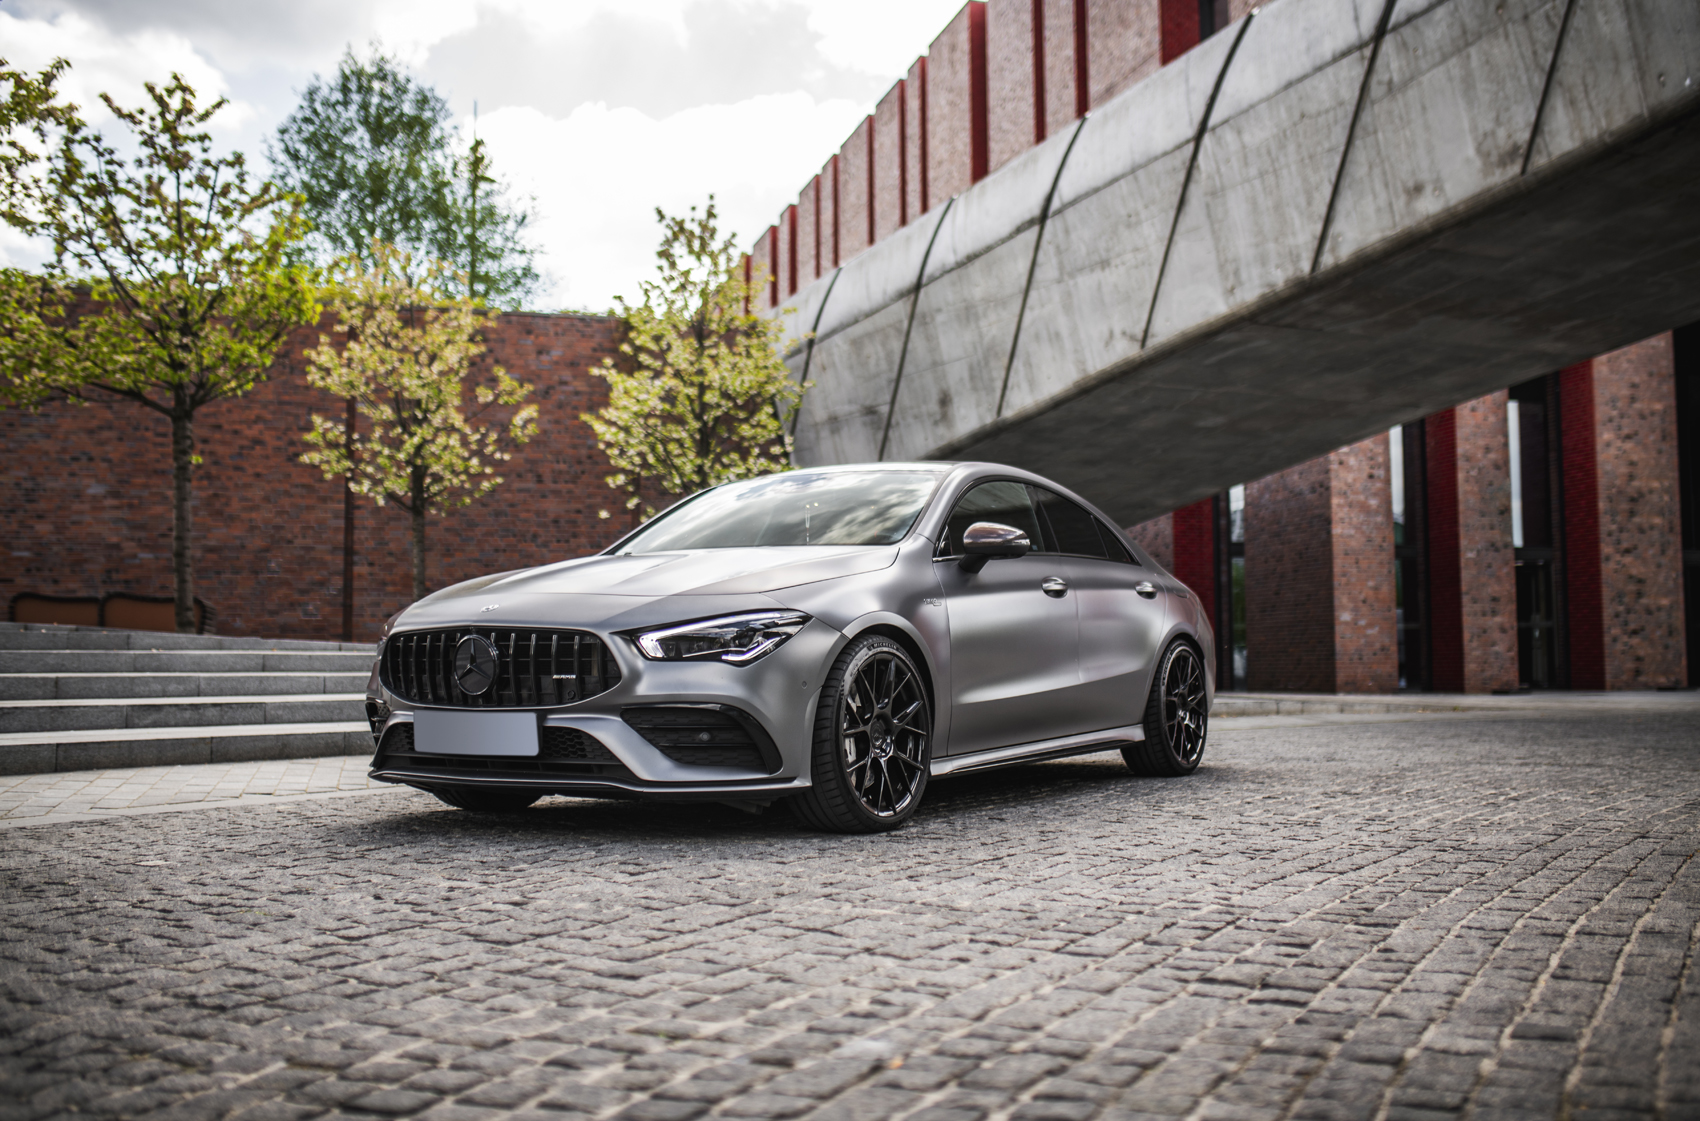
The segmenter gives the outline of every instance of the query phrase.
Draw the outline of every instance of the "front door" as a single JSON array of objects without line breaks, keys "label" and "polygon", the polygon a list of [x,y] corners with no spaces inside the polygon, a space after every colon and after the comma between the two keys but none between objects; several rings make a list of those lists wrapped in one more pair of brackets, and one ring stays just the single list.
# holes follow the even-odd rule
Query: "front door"
[{"label": "front door", "polygon": [[1090,730],[1081,720],[1076,597],[1055,587],[1064,576],[1057,556],[1040,554],[991,560],[976,574],[959,566],[962,532],[975,521],[995,522],[1024,530],[1037,550],[1044,541],[1027,486],[1002,481],[979,484],[964,495],[951,514],[936,565],[946,599],[951,639],[952,724],[947,754],[955,755]]}]

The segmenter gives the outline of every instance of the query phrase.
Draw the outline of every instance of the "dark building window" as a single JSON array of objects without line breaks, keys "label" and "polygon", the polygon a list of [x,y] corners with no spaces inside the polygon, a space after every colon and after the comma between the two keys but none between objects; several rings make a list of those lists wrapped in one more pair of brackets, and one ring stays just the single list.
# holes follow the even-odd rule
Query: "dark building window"
[{"label": "dark building window", "polygon": [[1546,689],[1564,687],[1567,675],[1562,670],[1562,625],[1559,481],[1556,377],[1546,376],[1510,388],[1507,409],[1513,543],[1517,602],[1519,681],[1524,688]]},{"label": "dark building window", "polygon": [[1679,466],[1688,679],[1690,686],[1698,680],[1697,664],[1700,660],[1700,324],[1693,324],[1674,331]]},{"label": "dark building window", "polygon": [[1395,427],[1389,434],[1389,466],[1394,538],[1394,577],[1398,682],[1401,689],[1424,690],[1430,687],[1429,663],[1426,642],[1427,579],[1426,568],[1426,450],[1424,421]]}]

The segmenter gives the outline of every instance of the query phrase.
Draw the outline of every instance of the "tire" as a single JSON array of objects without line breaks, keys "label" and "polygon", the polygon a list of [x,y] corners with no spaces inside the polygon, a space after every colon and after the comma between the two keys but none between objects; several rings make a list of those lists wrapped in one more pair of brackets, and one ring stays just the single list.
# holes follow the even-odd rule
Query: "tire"
[{"label": "tire", "polygon": [[870,634],[853,640],[841,653],[823,683],[813,734],[811,788],[791,798],[792,809],[805,825],[818,830],[845,833],[877,833],[899,828],[913,815],[923,795],[930,772],[931,710],[923,677],[905,650],[896,641]]},{"label": "tire", "polygon": [[1179,639],[1166,650],[1158,664],[1144,718],[1145,740],[1122,746],[1122,756],[1132,773],[1153,777],[1178,777],[1193,773],[1201,761],[1207,735],[1208,714],[1203,663],[1195,647]]},{"label": "tire", "polygon": [[480,813],[501,813],[514,812],[527,808],[542,796],[542,792],[537,790],[497,788],[465,785],[431,787],[431,792],[443,802],[460,809]]}]

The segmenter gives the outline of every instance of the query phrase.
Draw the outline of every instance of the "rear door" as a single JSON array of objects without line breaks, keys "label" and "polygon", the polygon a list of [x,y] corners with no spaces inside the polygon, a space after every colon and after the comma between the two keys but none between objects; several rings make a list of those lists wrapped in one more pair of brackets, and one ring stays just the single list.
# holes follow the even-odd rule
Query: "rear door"
[{"label": "rear door", "polygon": [[1043,488],[1032,487],[1033,494],[1048,529],[1050,546],[1058,553],[1055,562],[1069,583],[1079,619],[1080,702],[1089,731],[1140,723],[1167,616],[1167,593],[1103,524],[1079,504]]}]

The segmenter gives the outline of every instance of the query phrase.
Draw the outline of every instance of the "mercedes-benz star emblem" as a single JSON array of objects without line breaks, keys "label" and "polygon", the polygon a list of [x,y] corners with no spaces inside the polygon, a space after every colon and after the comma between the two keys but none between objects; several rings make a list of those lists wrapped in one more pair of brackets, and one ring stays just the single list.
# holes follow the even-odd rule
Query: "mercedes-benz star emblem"
[{"label": "mercedes-benz star emblem", "polygon": [[455,679],[461,690],[470,696],[479,696],[489,690],[496,680],[498,669],[498,652],[493,643],[484,637],[475,634],[464,636],[456,646],[454,668]]}]

